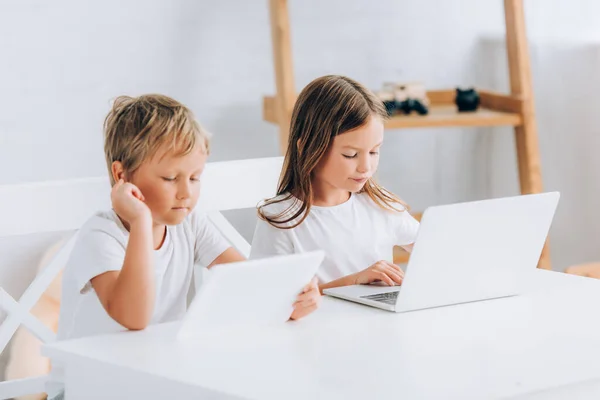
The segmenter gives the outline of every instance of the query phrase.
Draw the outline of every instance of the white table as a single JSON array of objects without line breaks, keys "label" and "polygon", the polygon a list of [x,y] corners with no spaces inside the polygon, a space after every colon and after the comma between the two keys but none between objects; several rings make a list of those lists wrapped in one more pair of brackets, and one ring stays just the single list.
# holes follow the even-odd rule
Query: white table
[{"label": "white table", "polygon": [[44,354],[65,364],[67,399],[163,399],[167,398],[246,399],[474,399],[507,398],[529,399],[600,398],[600,281],[544,271],[535,271],[535,289],[527,295],[401,314],[392,313],[326,297],[319,311],[303,321],[289,323],[262,332],[243,330],[232,332],[208,333],[197,341],[184,343],[174,340],[177,324],[158,325],[139,332],[126,332],[62,342],[43,347]]}]

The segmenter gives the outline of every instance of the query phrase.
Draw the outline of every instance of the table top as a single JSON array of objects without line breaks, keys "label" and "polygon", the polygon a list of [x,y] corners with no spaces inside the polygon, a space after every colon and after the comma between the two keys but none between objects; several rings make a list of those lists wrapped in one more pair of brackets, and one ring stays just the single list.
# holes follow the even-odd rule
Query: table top
[{"label": "table top", "polygon": [[45,346],[42,353],[66,364],[97,362],[133,369],[140,372],[249,399],[304,399],[308,396],[331,399],[398,398],[450,398],[471,399],[510,397],[600,379],[600,281],[552,272],[538,270],[532,273],[533,284],[525,295],[397,314],[325,296],[321,309],[306,319],[263,329],[240,328],[224,330],[207,330],[192,341],[180,342],[175,337],[179,323],[156,325],[143,331],[118,333],[65,341]]}]

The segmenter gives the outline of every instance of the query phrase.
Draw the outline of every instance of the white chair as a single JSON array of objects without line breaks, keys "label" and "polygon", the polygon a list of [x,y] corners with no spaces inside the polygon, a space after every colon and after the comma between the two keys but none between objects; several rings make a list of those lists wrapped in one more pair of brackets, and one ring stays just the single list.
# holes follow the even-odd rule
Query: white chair
[{"label": "white chair", "polygon": [[[19,327],[23,326],[44,343],[55,341],[55,334],[29,312],[59,272],[61,267],[68,258],[75,241],[77,229],[97,210],[110,208],[110,185],[107,177],[0,186],[0,277],[0,312],[7,313],[4,322],[0,313],[0,355]],[[251,246],[224,217],[220,211],[254,208],[260,200],[274,195],[283,161],[281,157],[270,158],[208,163],[202,178],[202,188],[198,207],[207,211],[212,222],[239,252],[248,257]],[[33,276],[34,272],[15,267],[25,254],[34,254],[40,250],[40,235],[63,235],[75,232],[43,270],[39,273],[21,294],[17,287],[22,276]],[[44,392],[47,375],[31,378],[0,382],[0,399]],[[6,292],[11,285],[18,301]]]}]

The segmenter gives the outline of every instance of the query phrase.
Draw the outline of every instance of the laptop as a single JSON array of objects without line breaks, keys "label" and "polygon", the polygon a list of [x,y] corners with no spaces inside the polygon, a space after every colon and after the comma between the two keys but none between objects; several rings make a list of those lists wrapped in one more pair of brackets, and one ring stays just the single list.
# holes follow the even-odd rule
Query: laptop
[{"label": "laptop", "polygon": [[286,255],[219,265],[203,271],[202,284],[183,319],[177,335],[178,339],[194,338],[206,329],[235,327],[257,327],[282,323],[288,320],[293,311],[293,305],[297,296],[315,275],[324,257],[324,251],[316,251],[300,254]]},{"label": "laptop", "polygon": [[432,207],[427,209],[423,215],[415,244],[405,272],[405,277],[401,286],[356,285],[323,290],[327,295],[395,312],[403,312],[518,295],[527,289],[527,283],[538,263],[560,196],[557,191],[539,194],[527,195]]}]

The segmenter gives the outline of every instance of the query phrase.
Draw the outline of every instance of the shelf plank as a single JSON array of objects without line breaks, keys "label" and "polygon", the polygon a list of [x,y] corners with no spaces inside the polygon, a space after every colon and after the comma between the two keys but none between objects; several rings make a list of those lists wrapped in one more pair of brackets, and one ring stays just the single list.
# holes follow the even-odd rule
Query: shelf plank
[{"label": "shelf plank", "polygon": [[[414,113],[410,115],[396,115],[390,118],[385,125],[387,129],[419,128],[434,127],[475,127],[498,126],[520,126],[523,121],[521,116],[522,100],[516,97],[488,91],[479,91],[481,99],[481,106],[476,112],[458,112],[457,107],[453,104],[454,98],[454,91],[450,90],[429,91],[428,93],[431,103],[428,115],[421,116]],[[263,99],[263,119],[269,122],[278,123],[275,98],[270,96]]]},{"label": "shelf plank", "polygon": [[521,124],[522,120],[519,114],[492,110],[491,109],[481,108],[474,112],[458,112],[456,106],[452,105],[443,105],[431,104],[428,115],[422,116],[413,114],[409,115],[394,116],[387,121],[385,125],[387,129],[417,128],[436,127],[470,127],[497,126],[516,126]]}]

